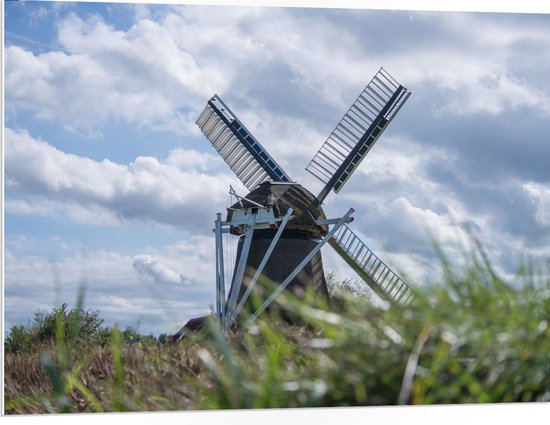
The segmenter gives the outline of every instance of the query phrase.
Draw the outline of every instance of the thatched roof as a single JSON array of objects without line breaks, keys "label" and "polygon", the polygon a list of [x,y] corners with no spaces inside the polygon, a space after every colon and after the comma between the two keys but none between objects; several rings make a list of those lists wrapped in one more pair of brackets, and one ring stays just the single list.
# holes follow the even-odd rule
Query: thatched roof
[{"label": "thatched roof", "polygon": [[[302,231],[314,234],[319,237],[324,236],[328,230],[327,226],[317,226],[312,219],[311,215],[317,219],[327,219],[322,209],[318,204],[314,195],[299,184],[295,183],[271,182],[264,182],[259,185],[244,197],[267,207],[272,207],[276,218],[286,215],[289,208],[293,208],[294,219],[289,221],[284,231]],[[227,221],[231,221],[232,213],[232,209],[252,208],[257,206],[245,200],[242,200],[243,207],[237,202],[228,209]]]}]

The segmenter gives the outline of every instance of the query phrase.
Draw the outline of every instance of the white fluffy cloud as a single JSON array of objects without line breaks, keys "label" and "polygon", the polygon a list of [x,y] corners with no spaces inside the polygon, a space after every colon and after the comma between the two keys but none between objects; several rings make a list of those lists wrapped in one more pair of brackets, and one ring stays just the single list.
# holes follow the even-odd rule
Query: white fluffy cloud
[{"label": "white fluffy cloud", "polygon": [[535,216],[540,225],[549,228],[550,226],[550,188],[541,184],[533,182],[528,182],[523,185],[523,189],[529,194],[535,209]]},{"label": "white fluffy cloud", "polygon": [[175,151],[164,162],[152,157],[139,157],[128,165],[118,164],[106,159],[100,162],[87,158],[63,152],[43,141],[35,139],[25,131],[15,131],[7,128],[5,134],[6,184],[10,192],[33,195],[36,199],[32,201],[22,200],[9,200],[6,207],[9,212],[24,214],[32,212],[39,215],[63,215],[76,218],[81,222],[89,218],[95,223],[102,220],[143,220],[178,226],[186,225],[190,229],[195,225],[204,225],[209,222],[207,214],[213,215],[226,198],[227,188],[233,181],[229,175],[223,174],[209,175],[198,171],[216,162],[213,156],[192,151],[187,152]]},{"label": "white fluffy cloud", "polygon": [[159,23],[148,20],[140,21],[126,33],[109,28],[99,17],[84,21],[75,15],[70,15],[59,23],[59,41],[65,50],[49,52],[37,55],[16,46],[9,46],[5,53],[6,66],[5,71],[6,99],[10,107],[32,112],[37,118],[51,120],[61,118],[67,129],[95,136],[102,125],[109,121],[124,120],[135,125],[182,132],[196,132],[191,116],[177,108],[201,103],[214,93],[215,88],[225,86],[222,77],[199,67],[188,53],[180,51]]},{"label": "white fluffy cloud", "polygon": [[133,258],[132,264],[135,270],[141,274],[152,278],[155,283],[181,284],[188,285],[192,283],[185,276],[170,268],[157,259],[149,255],[138,255]]}]

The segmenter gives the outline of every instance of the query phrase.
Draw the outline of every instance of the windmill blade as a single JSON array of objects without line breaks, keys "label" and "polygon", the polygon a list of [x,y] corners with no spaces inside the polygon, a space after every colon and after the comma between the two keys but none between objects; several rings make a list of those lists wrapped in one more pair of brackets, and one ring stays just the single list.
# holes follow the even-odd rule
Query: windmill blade
[{"label": "windmill blade", "polygon": [[399,305],[407,305],[413,302],[415,298],[415,293],[404,281],[387,266],[366,246],[348,226],[344,224],[335,234],[329,243],[336,251],[371,288],[377,295],[386,300]]},{"label": "windmill blade", "polygon": [[199,127],[213,146],[232,170],[248,189],[252,190],[258,184],[269,180],[273,181],[290,182],[290,178],[222,101],[216,94],[208,102],[196,122]]},{"label": "windmill blade", "polygon": [[391,77],[382,67],[352,105],[306,168],[311,174],[323,182],[325,186],[316,198],[321,204],[332,188],[337,194],[371,148],[408,98],[411,92]]}]

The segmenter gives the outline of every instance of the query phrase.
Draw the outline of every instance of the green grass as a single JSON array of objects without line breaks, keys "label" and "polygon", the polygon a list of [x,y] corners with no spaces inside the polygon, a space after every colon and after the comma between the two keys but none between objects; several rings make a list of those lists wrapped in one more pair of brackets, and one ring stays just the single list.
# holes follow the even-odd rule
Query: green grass
[{"label": "green grass", "polygon": [[[292,326],[272,315],[259,320],[245,333],[222,337],[215,327],[179,344],[159,344],[149,337],[138,344],[127,343],[124,332],[110,328],[108,342],[78,337],[85,314],[56,313],[55,337],[46,341],[26,340],[20,328],[12,328],[22,341],[31,345],[31,350],[20,349],[6,352],[5,413],[133,411],[377,405],[457,403],[533,402],[550,400],[550,272],[547,267],[536,268],[526,262],[510,283],[495,274],[480,249],[462,270],[454,271],[445,263],[445,280],[419,291],[414,306],[382,308],[350,288],[349,282],[333,289],[338,300],[332,311],[285,299],[284,307],[301,318],[301,325]],[[96,334],[105,335],[101,327],[95,327]]]}]

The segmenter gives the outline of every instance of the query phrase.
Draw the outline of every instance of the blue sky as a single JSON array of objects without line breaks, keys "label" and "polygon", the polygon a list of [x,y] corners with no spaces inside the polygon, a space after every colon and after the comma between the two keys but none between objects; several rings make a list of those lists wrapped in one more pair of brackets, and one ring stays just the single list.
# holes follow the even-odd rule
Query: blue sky
[{"label": "blue sky", "polygon": [[[85,307],[99,310],[109,324],[138,326],[142,332],[175,332],[187,319],[209,312],[214,300],[214,242],[211,230],[216,213],[226,210],[229,185],[246,192],[194,124],[206,101],[217,92],[291,177],[316,193],[321,186],[303,169],[374,73],[382,66],[414,93],[340,194],[327,197],[325,210],[329,216],[340,216],[352,206],[357,212],[352,227],[369,247],[403,274],[413,287],[437,279],[438,265],[432,245],[434,239],[453,260],[467,241],[466,224],[482,242],[495,268],[512,280],[519,255],[525,254],[537,261],[548,261],[550,249],[550,15],[154,5],[29,2],[5,3],[5,96],[4,175],[5,191],[4,296],[5,330],[15,323],[26,323],[36,310],[74,302],[80,284],[86,287]],[[323,251],[325,267],[342,279],[357,277],[328,249]]]}]

